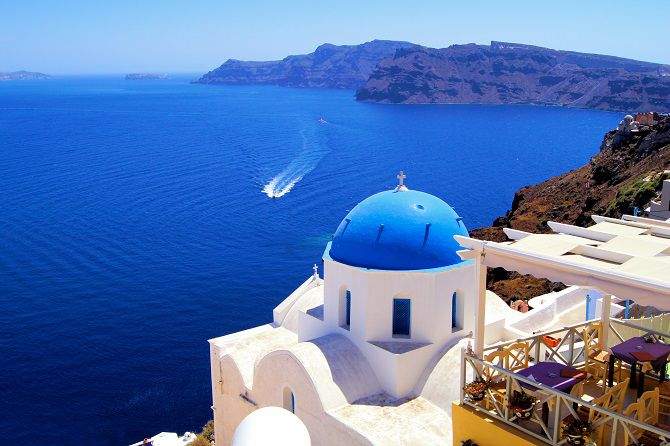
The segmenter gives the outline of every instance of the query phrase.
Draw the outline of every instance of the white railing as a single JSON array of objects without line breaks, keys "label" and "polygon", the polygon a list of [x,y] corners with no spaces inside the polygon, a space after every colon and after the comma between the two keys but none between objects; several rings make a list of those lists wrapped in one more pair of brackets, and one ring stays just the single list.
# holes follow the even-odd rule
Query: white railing
[{"label": "white railing", "polygon": [[[532,358],[536,361],[549,361],[558,362],[570,366],[581,365],[584,361],[584,348],[583,329],[590,323],[595,321],[587,321],[562,328],[534,334],[531,336],[494,344],[484,349],[484,357],[495,351],[503,350],[510,345],[519,342],[525,342],[529,345]],[[560,338],[558,345],[552,347],[544,343],[543,336],[551,336],[555,338]]]},{"label": "white railing", "polygon": [[[465,387],[467,377],[484,379],[488,376],[496,376],[498,388],[502,389],[504,384],[504,394],[490,388],[486,390],[485,398],[477,403],[466,397],[465,392],[461,390],[461,403],[486,412],[491,417],[547,444],[554,445],[566,445],[567,439],[562,437],[562,420],[569,415],[579,420],[579,411],[589,411],[593,431],[597,433],[602,426],[609,426],[604,430],[603,439],[597,444],[614,446],[626,443],[634,445],[640,445],[638,438],[644,433],[658,438],[660,442],[670,440],[670,432],[590,403],[489,363],[473,356],[469,356],[463,350],[461,364],[461,389]],[[514,390],[535,394],[539,400],[532,412],[529,420],[518,420],[510,410],[507,401],[507,395],[511,395]],[[546,419],[538,413],[538,406],[552,407],[552,412]]]},{"label": "white railing", "polygon": [[[529,344],[532,358],[536,361],[552,361],[571,366],[578,366],[584,364],[584,344],[583,331],[586,326],[593,322],[599,322],[601,319],[595,319],[544,332],[537,332],[530,336],[498,343],[488,346],[484,350],[484,357],[496,350],[502,350],[514,343],[524,341]],[[665,319],[665,315],[641,319],[621,319],[611,318],[608,329],[608,348],[636,336],[643,336],[649,334],[654,334],[670,344],[670,332],[649,327],[650,324],[655,327],[656,323],[651,320],[657,317],[661,317]],[[555,338],[560,338],[559,344],[553,348],[543,342],[543,336],[551,336]]]},{"label": "white railing", "polygon": [[618,343],[637,336],[643,336],[647,334],[654,334],[666,341],[670,340],[670,327],[666,327],[670,314],[665,314],[648,318],[634,319],[610,319],[610,329],[616,338],[610,337],[610,345]]}]

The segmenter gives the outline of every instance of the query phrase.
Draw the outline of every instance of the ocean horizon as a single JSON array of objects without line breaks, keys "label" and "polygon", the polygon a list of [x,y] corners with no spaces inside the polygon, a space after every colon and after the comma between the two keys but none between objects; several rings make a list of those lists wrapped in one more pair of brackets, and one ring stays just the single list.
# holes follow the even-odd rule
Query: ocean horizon
[{"label": "ocean horizon", "polygon": [[407,174],[406,185],[442,197],[459,213],[468,229],[486,226],[508,209],[517,189],[584,165],[598,150],[605,132],[615,127],[624,114],[595,110],[517,105],[383,105],[355,101],[352,90],[300,89],[256,85],[228,86],[190,84],[197,75],[179,74],[164,80],[124,80],[122,75],[68,75],[42,81],[0,82],[0,137],[3,161],[0,167],[0,342],[6,365],[0,373],[4,411],[0,424],[4,437],[23,444],[129,444],[162,431],[198,430],[211,416],[208,339],[270,322],[273,308],[309,276],[340,221],[355,204],[372,193],[393,188],[399,169]]}]

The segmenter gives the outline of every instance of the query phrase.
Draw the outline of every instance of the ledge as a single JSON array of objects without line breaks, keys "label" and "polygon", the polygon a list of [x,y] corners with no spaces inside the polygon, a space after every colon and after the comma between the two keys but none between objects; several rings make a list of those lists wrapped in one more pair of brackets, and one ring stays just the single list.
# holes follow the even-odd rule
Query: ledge
[{"label": "ledge", "polygon": [[325,320],[324,319],[324,305],[322,304],[320,305],[312,308],[306,309],[305,313],[321,321]]},{"label": "ledge", "polygon": [[371,344],[384,350],[394,354],[401,354],[409,352],[415,350],[431,345],[431,343],[420,342],[402,341],[367,341]]}]

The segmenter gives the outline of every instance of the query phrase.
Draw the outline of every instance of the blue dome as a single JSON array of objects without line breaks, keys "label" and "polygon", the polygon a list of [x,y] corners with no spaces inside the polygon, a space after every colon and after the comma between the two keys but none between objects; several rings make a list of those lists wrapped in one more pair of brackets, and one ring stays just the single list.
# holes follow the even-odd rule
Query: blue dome
[{"label": "blue dome", "polygon": [[380,192],[362,201],[351,210],[337,228],[330,249],[330,258],[345,264],[372,269],[393,270],[412,270],[442,267],[455,264],[461,261],[455,251],[462,249],[454,239],[454,235],[468,236],[468,232],[457,213],[444,201],[432,195],[420,191],[406,190]]}]

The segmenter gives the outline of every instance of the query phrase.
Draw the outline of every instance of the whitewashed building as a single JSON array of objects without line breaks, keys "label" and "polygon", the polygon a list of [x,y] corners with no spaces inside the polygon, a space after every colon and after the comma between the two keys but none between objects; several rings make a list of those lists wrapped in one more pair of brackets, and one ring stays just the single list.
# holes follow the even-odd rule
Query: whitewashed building
[{"label": "whitewashed building", "polygon": [[[491,345],[579,324],[595,316],[609,326],[610,317],[621,309],[614,293],[628,300],[634,296],[640,303],[669,309],[670,281],[668,228],[637,217],[617,221],[595,217],[597,223],[592,230],[549,222],[556,234],[534,235],[507,229],[508,243],[488,243],[469,238],[463,221],[447,203],[431,194],[407,189],[401,171],[398,187],[368,197],[355,206],[343,219],[323,253],[323,280],[316,271],[274,310],[272,323],[209,340],[216,446],[232,445],[236,430],[247,415],[262,407],[281,407],[295,414],[306,428],[312,445],[367,445],[448,444],[481,434],[484,429],[491,438],[511,432],[480,423],[461,403],[466,362],[462,354],[466,346],[480,360]],[[524,314],[511,309],[496,295],[486,290],[486,268],[496,266],[577,285],[533,299],[533,309]],[[470,421],[452,425],[452,415]],[[614,261],[620,262],[625,272],[614,271]],[[575,349],[564,342],[558,349]],[[597,312],[589,308],[589,302],[597,304]],[[537,343],[535,358],[539,358],[540,347]]]},{"label": "whitewashed building", "polygon": [[[400,175],[400,183],[395,189],[378,193],[362,201],[345,216],[323,254],[324,267],[323,280],[315,273],[275,309],[271,324],[210,340],[216,445],[229,444],[240,421],[256,408],[266,406],[284,407],[298,415],[308,428],[313,444],[396,444],[407,438],[450,438],[447,408],[458,391],[457,378],[450,391],[436,375],[457,373],[459,356],[455,350],[451,365],[445,352],[472,333],[475,272],[472,261],[462,261],[455,252],[460,248],[453,235],[468,235],[464,223],[449,205],[433,195],[408,189],[403,183],[404,175]],[[397,423],[401,419],[412,419],[410,423]]]}]

